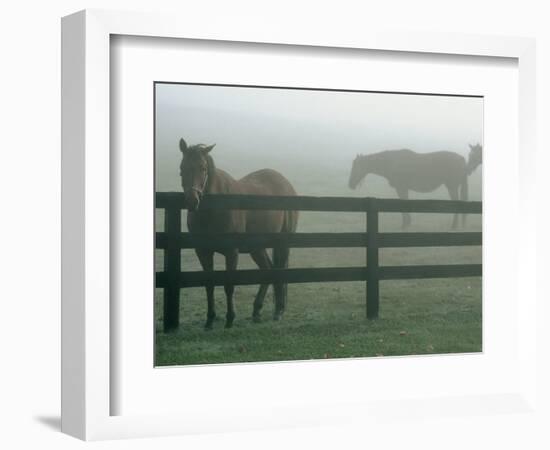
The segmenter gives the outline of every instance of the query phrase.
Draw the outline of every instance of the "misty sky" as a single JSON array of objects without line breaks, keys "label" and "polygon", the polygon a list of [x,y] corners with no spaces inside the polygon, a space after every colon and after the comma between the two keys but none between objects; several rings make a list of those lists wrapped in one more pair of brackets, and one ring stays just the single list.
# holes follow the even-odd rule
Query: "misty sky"
[{"label": "misty sky", "polygon": [[181,136],[191,145],[196,143],[217,144],[213,155],[218,165],[237,177],[262,167],[271,167],[285,170],[285,165],[304,170],[309,166],[334,168],[342,171],[347,168],[357,153],[368,153],[390,149],[408,148],[420,152],[447,150],[467,155],[469,143],[482,143],[483,129],[483,100],[479,98],[392,94],[227,87],[168,84],[156,84],[156,135],[157,189],[170,190],[179,188],[177,172],[171,169],[181,160],[178,143]]}]

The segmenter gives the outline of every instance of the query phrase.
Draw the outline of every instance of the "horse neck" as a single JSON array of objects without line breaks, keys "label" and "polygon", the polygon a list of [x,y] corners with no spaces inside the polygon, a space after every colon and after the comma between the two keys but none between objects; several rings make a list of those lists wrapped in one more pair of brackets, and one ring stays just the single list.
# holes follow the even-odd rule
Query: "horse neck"
[{"label": "horse neck", "polygon": [[219,178],[218,171],[214,162],[213,158],[208,154],[206,158],[207,164],[207,182],[204,191],[206,193],[212,193],[216,191],[216,187],[219,183]]},{"label": "horse neck", "polygon": [[235,187],[236,181],[228,174],[224,171],[214,167],[210,168],[209,166],[208,177],[208,182],[204,193],[211,194],[224,194],[233,193],[237,190]]},{"label": "horse neck", "polygon": [[380,155],[374,154],[369,157],[366,157],[362,162],[362,166],[361,168],[364,172],[364,176],[370,173],[377,175],[386,177],[388,174],[388,166],[386,163],[386,159]]}]

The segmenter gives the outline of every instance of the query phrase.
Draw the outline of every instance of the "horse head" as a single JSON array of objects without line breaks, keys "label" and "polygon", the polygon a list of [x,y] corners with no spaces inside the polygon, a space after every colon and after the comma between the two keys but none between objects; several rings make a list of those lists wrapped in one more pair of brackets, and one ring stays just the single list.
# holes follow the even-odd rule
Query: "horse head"
[{"label": "horse head", "polygon": [[353,162],[348,184],[351,189],[355,189],[366,175],[367,173],[367,167],[365,163],[365,156],[358,154]]},{"label": "horse head", "polygon": [[179,143],[180,149],[183,155],[180,167],[181,184],[184,192],[186,208],[190,211],[194,211],[198,209],[201,199],[207,188],[209,180],[209,176],[212,172],[213,166],[213,161],[209,154],[215,144],[208,146],[201,144],[189,146],[182,137]]},{"label": "horse head", "polygon": [[467,167],[468,174],[471,174],[478,166],[482,164],[482,147],[479,143],[475,145],[469,144],[470,150],[468,158]]}]

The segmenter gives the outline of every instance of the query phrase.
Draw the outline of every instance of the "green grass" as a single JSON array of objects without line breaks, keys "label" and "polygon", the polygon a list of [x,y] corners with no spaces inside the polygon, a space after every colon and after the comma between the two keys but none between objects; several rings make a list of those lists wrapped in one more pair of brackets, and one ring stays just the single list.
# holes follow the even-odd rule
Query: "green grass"
[{"label": "green grass", "polygon": [[[162,331],[162,289],[156,292],[156,324],[155,361],[158,366],[263,361],[305,360],[312,359],[476,352],[482,351],[482,310],[480,278],[385,281],[380,286],[380,319],[372,321],[366,319],[366,284],[362,282],[293,284],[289,286],[287,310],[282,321],[272,322],[273,301],[271,288],[265,301],[261,324],[253,323],[250,318],[257,286],[237,286],[235,293],[237,317],[232,329],[224,329],[225,296],[222,288],[216,288],[216,311],[219,318],[211,331],[203,331],[206,312],[206,296],[203,288],[183,289],[181,293],[181,325],[177,331],[166,334]],[[380,264],[388,265],[480,263],[481,247],[461,247],[457,248],[431,248],[383,249],[380,253]],[[362,266],[366,263],[365,249],[291,249],[290,267]],[[299,231],[356,231],[365,229],[365,218],[360,214],[302,213]],[[415,214],[410,231],[449,231],[451,215]],[[382,231],[400,231],[401,217],[397,214],[382,214],[380,222]],[[187,270],[200,270],[194,251],[182,251],[182,266]],[[467,231],[480,231],[482,217],[472,215],[468,219]],[[239,268],[256,268],[248,255],[240,255]],[[216,269],[223,269],[223,258],[217,254],[215,261]],[[162,252],[157,250],[157,270],[162,270]]]},{"label": "green grass", "polygon": [[[250,319],[253,288],[240,288],[236,294],[237,318],[232,329],[225,329],[223,320],[216,321],[213,331],[203,331],[205,306],[203,290],[191,289],[185,292],[185,301],[181,311],[183,320],[178,331],[164,335],[158,322],[156,349],[156,365],[166,365],[285,360],[299,360],[332,358],[468,352],[481,352],[481,304],[479,296],[481,280],[477,278],[464,278],[450,283],[446,280],[434,280],[387,282],[381,282],[381,317],[372,321],[365,319],[365,283],[321,283],[289,286],[289,304],[283,320],[277,323],[270,320],[274,302],[268,300],[264,307],[262,324],[255,324]],[[220,317],[224,316],[224,302],[221,293],[217,298],[217,312]]]}]

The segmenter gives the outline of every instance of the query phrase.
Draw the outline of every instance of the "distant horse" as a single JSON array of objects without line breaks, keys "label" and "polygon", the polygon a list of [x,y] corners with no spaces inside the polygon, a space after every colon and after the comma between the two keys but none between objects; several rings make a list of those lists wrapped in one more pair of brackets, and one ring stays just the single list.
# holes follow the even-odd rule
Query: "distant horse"
[{"label": "distant horse", "polygon": [[[468,184],[465,158],[457,153],[445,151],[426,153],[419,153],[406,149],[400,150],[389,150],[367,155],[358,155],[353,162],[348,186],[354,190],[367,174],[372,173],[386,178],[391,186],[395,189],[400,199],[408,199],[410,190],[424,193],[433,191],[442,185],[446,187],[452,200],[468,200]],[[410,213],[403,213],[403,228],[408,227],[411,223]],[[452,227],[456,228],[458,224],[458,214],[454,214]],[[465,215],[462,215],[462,224],[465,225]]]},{"label": "distant horse", "polygon": [[470,149],[467,164],[467,174],[470,175],[474,172],[477,167],[482,164],[482,147],[479,143],[475,145],[469,145]]},{"label": "distant horse", "polygon": [[[200,210],[200,204],[203,194],[242,194],[295,196],[296,192],[288,180],[279,173],[270,169],[257,170],[237,181],[224,171],[216,168],[210,153],[215,144],[208,146],[202,144],[190,146],[181,138],[179,145],[183,156],[180,166],[181,182],[184,192],[186,206],[188,210],[187,221],[189,233],[289,233],[297,230],[298,211],[250,210]],[[264,248],[246,249],[246,251],[236,247],[228,249],[196,249],[196,253],[204,271],[213,271],[213,257],[215,252],[225,255],[226,271],[236,270],[239,253],[249,253],[260,269],[281,268],[288,267],[289,247],[277,247],[273,249],[273,262]],[[287,292],[286,285],[282,283],[274,283],[275,308],[273,318],[279,321],[285,308]],[[211,329],[216,316],[214,302],[214,285],[206,285],[208,311],[204,329]],[[234,285],[228,284],[224,286],[227,301],[226,328],[232,327],[235,316],[233,300]],[[259,321],[261,309],[269,284],[261,284],[253,304],[253,321]]]}]

